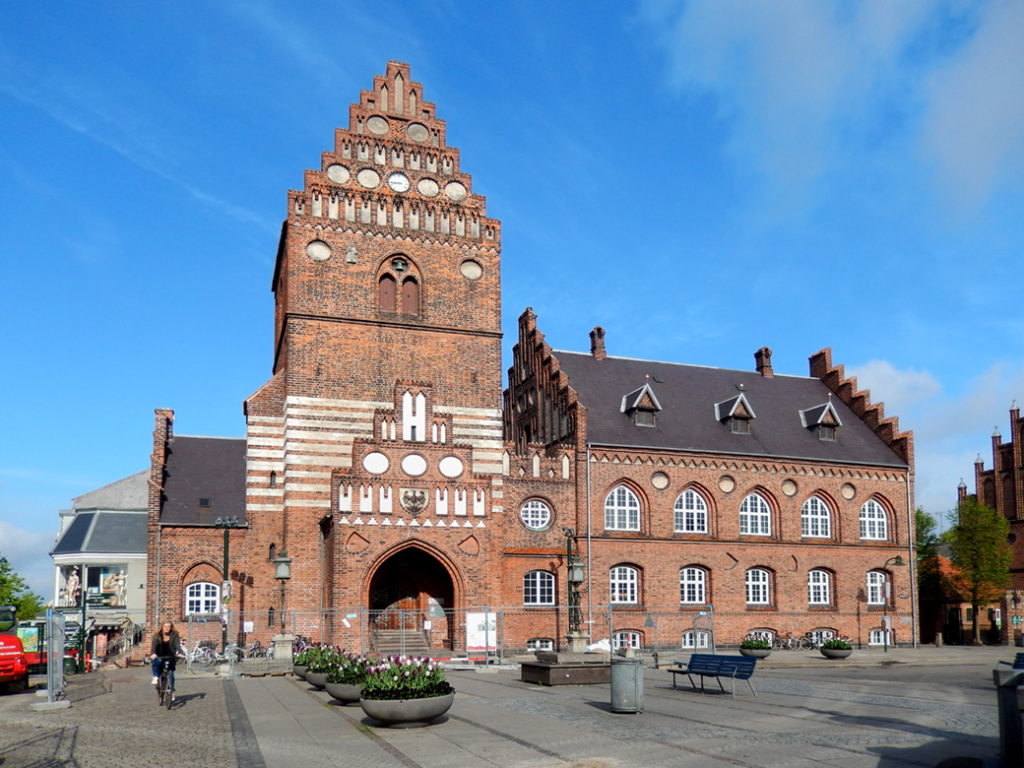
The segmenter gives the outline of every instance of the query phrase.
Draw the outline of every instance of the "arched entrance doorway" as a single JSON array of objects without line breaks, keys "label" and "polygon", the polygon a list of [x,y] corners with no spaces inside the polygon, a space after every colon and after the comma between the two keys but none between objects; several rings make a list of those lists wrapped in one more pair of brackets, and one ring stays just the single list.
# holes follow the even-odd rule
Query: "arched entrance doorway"
[{"label": "arched entrance doorway", "polygon": [[379,566],[370,581],[369,598],[371,637],[374,649],[381,653],[427,654],[429,650],[452,649],[454,590],[452,578],[442,563],[423,549],[411,547],[392,555]]}]

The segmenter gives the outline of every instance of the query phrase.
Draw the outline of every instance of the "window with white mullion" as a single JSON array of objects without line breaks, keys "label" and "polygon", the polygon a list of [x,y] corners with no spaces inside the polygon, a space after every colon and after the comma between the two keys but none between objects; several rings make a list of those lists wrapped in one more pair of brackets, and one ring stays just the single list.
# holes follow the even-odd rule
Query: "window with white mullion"
[{"label": "window with white mullion", "polygon": [[525,574],[523,583],[524,605],[554,605],[554,575],[545,571],[533,571]]},{"label": "window with white mullion", "polygon": [[771,536],[771,510],[766,500],[759,493],[750,493],[740,504],[740,534]]},{"label": "window with white mullion", "polygon": [[830,574],[825,570],[811,570],[808,574],[808,603],[814,605],[827,605],[831,604]]},{"label": "window with white mullion", "polygon": [[861,539],[876,540],[888,540],[887,516],[885,510],[879,502],[870,498],[861,508],[859,518]]},{"label": "window with white mullion", "polygon": [[746,572],[746,603],[749,605],[766,605],[770,604],[770,593],[769,589],[770,581],[770,575],[766,570],[760,569],[751,569]]},{"label": "window with white mullion", "polygon": [[707,533],[707,504],[701,495],[692,489],[687,489],[677,497],[674,507],[674,528],[675,532],[696,533]]},{"label": "window with white mullion", "polygon": [[640,531],[640,505],[637,496],[628,488],[620,485],[613,489],[604,500],[605,530],[617,530]]},{"label": "window with white mullion", "polygon": [[695,567],[687,567],[680,570],[680,602],[686,604],[702,604],[707,602],[706,595],[706,573],[703,569]]},{"label": "window with white mullion", "polygon": [[610,602],[621,604],[636,604],[638,600],[638,573],[636,569],[628,566],[618,566],[611,569],[609,581],[610,587]]},{"label": "window with white mullion", "polygon": [[804,503],[801,513],[801,532],[803,537],[831,538],[831,513],[827,504],[819,496],[813,496]]}]

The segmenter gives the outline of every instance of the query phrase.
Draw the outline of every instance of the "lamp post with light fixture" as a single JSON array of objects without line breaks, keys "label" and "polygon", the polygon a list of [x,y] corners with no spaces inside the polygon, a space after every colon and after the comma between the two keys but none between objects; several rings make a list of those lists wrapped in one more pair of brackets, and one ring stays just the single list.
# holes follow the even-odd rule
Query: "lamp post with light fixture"
[{"label": "lamp post with light fixture", "polygon": [[275,566],[275,578],[280,582],[280,632],[273,637],[274,649],[274,659],[291,659],[293,638],[286,634],[285,603],[285,582],[290,579],[291,558],[287,556],[286,550],[282,547],[277,556],[272,561]]},{"label": "lamp post with light fixture", "polygon": [[581,586],[585,577],[585,567],[583,561],[573,554],[573,540],[576,532],[570,527],[563,527],[563,532],[566,537],[567,591],[568,603],[568,623],[569,631],[567,637],[570,652],[577,653],[585,650],[586,638],[580,631],[581,620],[580,597]]},{"label": "lamp post with light fixture", "polygon": [[243,527],[237,516],[220,516],[214,522],[214,528],[223,529],[223,573],[221,589],[222,623],[222,646],[221,653],[226,655],[228,628],[228,612],[225,604],[230,602],[231,596],[231,587],[229,571],[229,529]]},{"label": "lamp post with light fixture", "polygon": [[885,570],[890,566],[903,567],[907,564],[903,562],[901,555],[898,555],[886,560],[882,567],[885,582],[883,586],[883,652],[887,653],[889,636],[890,632],[888,609],[892,593],[892,580],[889,575]]}]

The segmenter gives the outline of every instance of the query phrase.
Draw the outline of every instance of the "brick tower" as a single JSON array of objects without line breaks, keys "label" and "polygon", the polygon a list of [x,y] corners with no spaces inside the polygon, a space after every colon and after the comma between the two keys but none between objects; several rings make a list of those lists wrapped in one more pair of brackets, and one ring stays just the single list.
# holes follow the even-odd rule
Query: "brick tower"
[{"label": "brick tower", "polygon": [[459,151],[446,144],[446,127],[404,63],[388,62],[387,71],[351,106],[348,127],[336,130],[333,150],[323,153],[319,170],[306,170],[303,189],[290,191],[274,272],[275,317],[272,378],[247,400],[247,559],[253,579],[248,605],[271,623],[281,601],[271,560],[285,548],[293,564],[284,597],[286,629],[346,647],[360,647],[363,639],[385,651],[389,636],[400,632],[402,647],[462,648],[462,630],[450,610],[483,603],[499,574],[502,465],[500,286],[500,223],[486,216],[485,199],[473,192],[470,176],[461,170]]}]

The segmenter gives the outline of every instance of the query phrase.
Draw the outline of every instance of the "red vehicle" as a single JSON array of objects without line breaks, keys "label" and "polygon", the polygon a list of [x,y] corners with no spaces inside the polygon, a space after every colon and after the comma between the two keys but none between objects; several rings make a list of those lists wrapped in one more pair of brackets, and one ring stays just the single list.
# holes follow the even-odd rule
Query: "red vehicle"
[{"label": "red vehicle", "polygon": [[0,685],[4,685],[10,690],[27,690],[29,676],[28,663],[24,650],[22,642],[15,632],[16,618],[16,611],[14,606],[0,606]]}]

